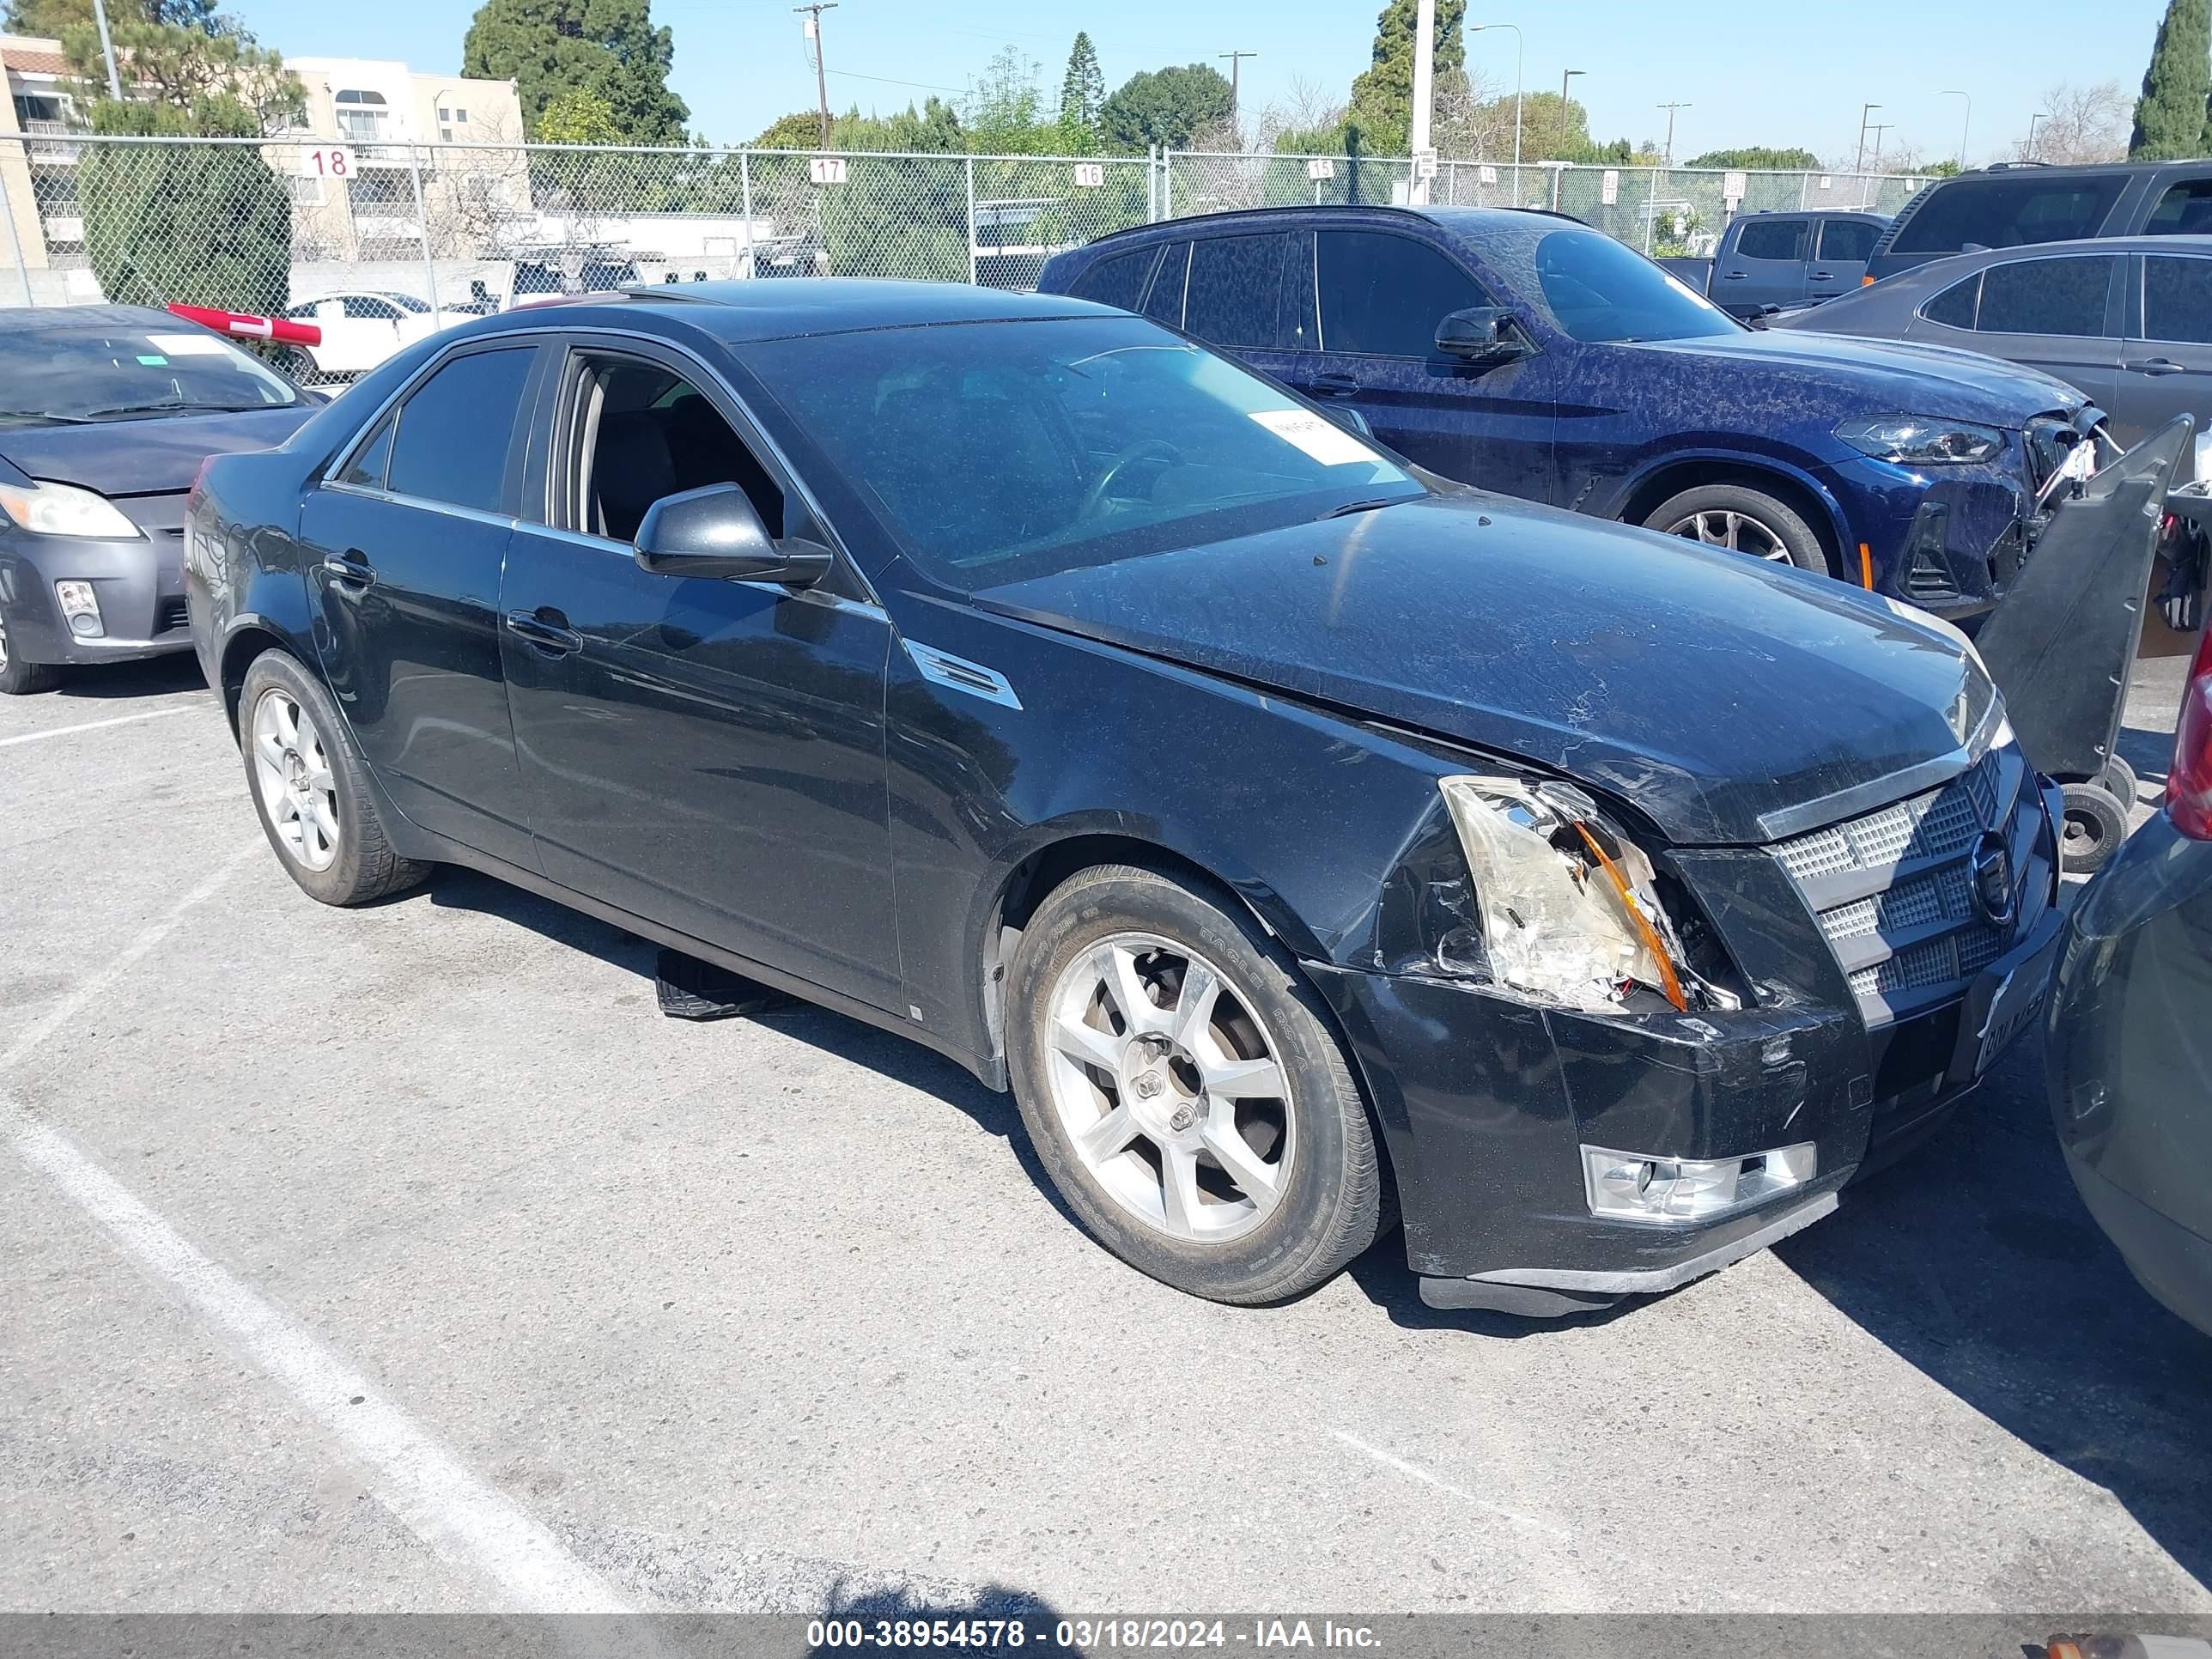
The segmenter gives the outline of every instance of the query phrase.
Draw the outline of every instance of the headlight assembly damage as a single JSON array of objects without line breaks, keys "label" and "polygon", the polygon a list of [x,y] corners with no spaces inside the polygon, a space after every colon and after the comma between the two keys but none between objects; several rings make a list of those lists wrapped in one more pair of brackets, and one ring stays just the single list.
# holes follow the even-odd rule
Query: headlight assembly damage
[{"label": "headlight assembly damage", "polygon": [[1640,986],[1677,1009],[1739,1006],[1738,999],[1693,970],[1680,931],[1658,896],[1658,875],[1643,849],[1606,822],[1592,799],[1571,784],[1506,777],[1464,775],[1443,778],[1438,784],[1472,878],[1472,890],[1436,895],[1461,923],[1437,939],[1432,957],[1441,971],[1479,978],[1540,1001],[1598,1014],[1628,1012],[1627,997]]}]

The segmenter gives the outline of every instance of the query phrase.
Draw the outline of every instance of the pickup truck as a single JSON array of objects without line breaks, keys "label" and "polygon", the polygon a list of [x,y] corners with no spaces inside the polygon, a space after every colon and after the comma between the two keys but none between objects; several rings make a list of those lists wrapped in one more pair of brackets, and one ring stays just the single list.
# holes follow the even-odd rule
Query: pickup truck
[{"label": "pickup truck", "polygon": [[1857,289],[1874,247],[1890,220],[1869,211],[1810,211],[1762,212],[1738,216],[1729,224],[1711,258],[1668,258],[1659,261],[1670,273],[1741,320],[1753,320],[1781,308],[1817,302]]}]

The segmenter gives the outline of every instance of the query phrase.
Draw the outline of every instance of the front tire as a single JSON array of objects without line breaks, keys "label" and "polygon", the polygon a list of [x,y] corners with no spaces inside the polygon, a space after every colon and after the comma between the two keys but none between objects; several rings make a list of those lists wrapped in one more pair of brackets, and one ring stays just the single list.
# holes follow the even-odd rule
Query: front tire
[{"label": "front tire", "polygon": [[368,786],[366,764],[336,707],[320,684],[287,653],[272,649],[258,657],[246,671],[239,706],[242,750],[251,792],[266,835],[289,874],[304,891],[321,902],[343,908],[368,903],[421,883],[428,866],[398,855],[390,845]]},{"label": "front tire", "polygon": [[28,696],[49,691],[60,685],[64,672],[59,665],[29,662],[18,658],[10,649],[4,615],[0,617],[0,696]]},{"label": "front tire", "polygon": [[1683,491],[1660,504],[1644,520],[1645,526],[1714,547],[1822,574],[1834,574],[1828,556],[1814,528],[1787,503],[1760,490],[1740,484],[1710,484]]},{"label": "front tire", "polygon": [[1237,908],[1153,871],[1117,865],[1084,871],[1052,892],[1030,920],[1014,956],[1008,987],[1009,1056],[1017,1103],[1052,1182],[1094,1237],[1139,1271],[1195,1296],[1236,1304],[1267,1304],[1297,1296],[1331,1279],[1377,1237],[1386,1213],[1382,1177],[1367,1112],[1321,1005],[1287,957]]}]

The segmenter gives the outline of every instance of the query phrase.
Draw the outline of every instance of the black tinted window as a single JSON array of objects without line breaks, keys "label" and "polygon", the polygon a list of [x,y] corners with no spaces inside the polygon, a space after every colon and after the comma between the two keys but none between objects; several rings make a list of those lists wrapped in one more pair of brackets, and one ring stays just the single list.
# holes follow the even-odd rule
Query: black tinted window
[{"label": "black tinted window", "polygon": [[527,348],[475,353],[455,359],[436,372],[402,407],[388,470],[388,487],[392,492],[489,512],[501,511],[510,442],[534,352]]},{"label": "black tinted window", "polygon": [[2107,257],[2023,260],[1991,266],[1984,271],[1977,325],[1978,331],[2094,337],[2104,333],[2107,295],[2114,260]]},{"label": "black tinted window", "polygon": [[1981,279],[1978,274],[1954,284],[1922,307],[1920,313],[1924,319],[1958,329],[1969,330],[1973,329]]},{"label": "black tinted window", "polygon": [[2212,179],[2198,179],[2177,184],[2166,190],[2143,227],[2145,234],[2198,234],[2212,233]]},{"label": "black tinted window", "polygon": [[1322,349],[1328,351],[1423,357],[1433,355],[1437,325],[1448,312],[1489,303],[1474,280],[1436,249],[1406,238],[1382,234],[1322,230],[1316,238]]},{"label": "black tinted window", "polygon": [[1179,328],[1182,324],[1184,296],[1190,251],[1188,242],[1168,246],[1142,312],[1146,316]]},{"label": "black tinted window", "polygon": [[1801,219],[1780,220],[1759,220],[1746,224],[1736,244],[1739,257],[1748,259],[1791,261],[1802,260],[1806,258],[1807,222]]},{"label": "black tinted window", "polygon": [[1856,221],[1838,220],[1826,222],[1821,228],[1818,256],[1821,260],[1863,264],[1869,258],[1881,228],[1872,223]]},{"label": "black tinted window", "polygon": [[2015,177],[1966,179],[1933,186],[1899,232],[1891,251],[1899,253],[1937,253],[1960,251],[1971,243],[1991,249],[2095,236],[2127,182],[2126,174],[2117,173],[2087,179]]},{"label": "black tinted window", "polygon": [[2144,260],[2143,301],[2146,339],[2179,343],[2212,343],[2212,258],[2147,255]]},{"label": "black tinted window", "polygon": [[1146,280],[1160,255],[1158,247],[1146,247],[1122,253],[1094,264],[1070,286],[1073,296],[1132,311],[1136,310],[1143,295]]},{"label": "black tinted window", "polygon": [[1287,234],[1206,238],[1195,242],[1192,250],[1185,322],[1186,330],[1211,343],[1232,347],[1271,347],[1279,343],[1281,290]]},{"label": "black tinted window", "polygon": [[339,476],[339,482],[380,489],[385,486],[396,420],[396,416],[388,416],[380,422],[374,434],[357,452]]}]

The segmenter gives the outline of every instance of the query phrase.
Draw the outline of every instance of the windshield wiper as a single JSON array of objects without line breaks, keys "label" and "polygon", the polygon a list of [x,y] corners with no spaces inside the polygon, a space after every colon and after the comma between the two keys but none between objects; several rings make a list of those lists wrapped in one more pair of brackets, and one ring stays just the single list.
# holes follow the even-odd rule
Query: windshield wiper
[{"label": "windshield wiper", "polygon": [[1398,504],[1404,497],[1362,500],[1343,504],[1330,509],[1319,515],[1316,522],[1362,512],[1382,509]]},{"label": "windshield wiper", "polygon": [[291,405],[258,403],[251,404],[196,402],[125,404],[102,407],[88,411],[84,416],[67,418],[88,420],[137,414],[169,414],[205,412],[251,412],[260,410],[287,407]]}]

